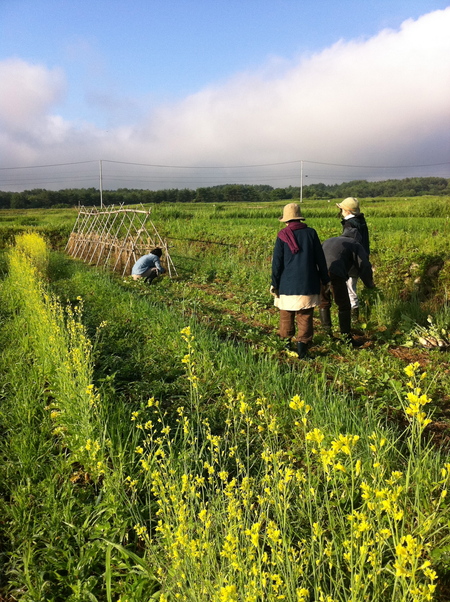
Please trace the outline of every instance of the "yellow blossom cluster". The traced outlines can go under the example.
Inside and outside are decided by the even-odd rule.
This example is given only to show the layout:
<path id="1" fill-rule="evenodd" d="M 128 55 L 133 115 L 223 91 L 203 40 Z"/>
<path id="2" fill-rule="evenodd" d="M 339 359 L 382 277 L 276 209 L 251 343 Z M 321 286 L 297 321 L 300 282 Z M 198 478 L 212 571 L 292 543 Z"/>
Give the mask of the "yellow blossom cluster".
<path id="1" fill-rule="evenodd" d="M 97 408 L 100 398 L 93 384 L 92 345 L 82 321 L 82 298 L 78 297 L 74 304 L 68 302 L 65 308 L 54 295 L 49 293 L 42 277 L 48 256 L 46 241 L 35 232 L 17 238 L 16 247 L 9 252 L 8 257 L 12 287 L 11 291 L 26 321 L 30 339 L 30 348 L 40 369 L 42 381 L 46 382 L 51 400 L 48 406 L 53 427 L 52 432 L 65 447 L 71 450 L 71 462 L 81 464 L 85 473 L 95 478 L 105 474 L 107 464 L 102 452 L 91 442 L 98 440 Z"/>
<path id="2" fill-rule="evenodd" d="M 407 383 L 407 386 L 412 390 L 407 392 L 406 399 L 408 404 L 405 410 L 406 415 L 413 421 L 416 423 L 421 430 L 431 423 L 431 419 L 427 417 L 427 414 L 423 411 L 423 407 L 431 402 L 431 400 L 426 394 L 422 392 L 422 388 L 419 386 L 420 382 L 426 378 L 426 372 L 424 372 L 419 375 L 420 364 L 417 362 L 409 365 L 405 368 L 405 372 L 412 380 Z"/>
<path id="3" fill-rule="evenodd" d="M 251 602 L 283 600 L 334 602 L 341 600 L 401 599 L 407 601 L 431 600 L 436 586 L 436 574 L 431 564 L 430 546 L 439 518 L 438 510 L 444 506 L 450 472 L 450 464 L 445 464 L 429 487 L 426 502 L 417 499 L 414 481 L 415 464 L 403 458 L 395 471 L 387 459 L 394 445 L 390 432 L 380 429 L 365 437 L 352 433 L 333 433 L 317 423 L 312 400 L 309 405 L 298 395 L 293 396 L 284 410 L 292 416 L 290 437 L 285 436 L 279 410 L 271 400 L 231 389 L 225 390 L 223 430 L 218 434 L 199 410 L 197 385 L 189 390 L 196 403 L 179 408 L 170 423 L 158 402 L 152 397 L 145 408 L 134 411 L 130 419 L 142 434 L 142 439 L 134 445 L 137 474 L 127 478 L 127 491 L 131 499 L 146 488 L 156 508 L 155 524 L 137 521 L 133 530 L 152 553 L 147 556 L 158 559 L 155 567 L 162 589 L 160 601 L 203 599 L 215 602 Z M 189 350 L 183 360 L 188 375 L 198 368 L 191 329 L 187 327 L 181 332 Z M 419 385 L 425 379 L 414 365 L 405 372 L 411 380 L 407 392 L 418 397 L 420 410 L 425 401 Z M 423 427 L 424 421 L 418 412 L 406 414 Z M 417 401 L 406 395 L 409 409 Z M 415 433 L 410 431 L 412 450 Z"/>

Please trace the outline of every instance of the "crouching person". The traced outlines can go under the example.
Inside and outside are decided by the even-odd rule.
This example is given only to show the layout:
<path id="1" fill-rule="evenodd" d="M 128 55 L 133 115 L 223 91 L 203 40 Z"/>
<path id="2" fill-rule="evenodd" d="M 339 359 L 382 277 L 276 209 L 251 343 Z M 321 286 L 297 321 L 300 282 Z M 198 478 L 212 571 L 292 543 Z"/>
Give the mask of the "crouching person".
<path id="1" fill-rule="evenodd" d="M 351 302 L 347 286 L 347 282 L 350 273 L 357 274 L 367 288 L 374 288 L 372 267 L 370 263 L 366 252 L 361 243 L 361 237 L 356 229 L 345 229 L 341 236 L 329 238 L 322 245 L 325 256 L 331 283 L 331 291 L 323 289 L 321 301 L 319 308 L 321 322 L 326 331 L 331 332 L 332 327 L 331 318 L 331 308 L 332 296 L 338 308 L 338 315 L 340 331 L 346 341 L 356 348 L 360 344 L 351 336 Z"/>
<path id="2" fill-rule="evenodd" d="M 287 341 L 288 345 L 295 334 L 295 325 L 297 325 L 297 332 L 296 337 L 298 356 L 306 359 L 308 345 L 313 337 L 313 319 L 314 307 L 319 305 L 320 299 L 321 284 L 327 287 L 329 279 L 325 257 L 316 231 L 305 224 L 298 205 L 293 202 L 284 207 L 283 215 L 279 220 L 287 224 L 278 234 L 272 258 L 272 277 L 270 291 L 275 298 L 274 305 L 280 309 L 280 321 L 279 336 Z"/>
<path id="3" fill-rule="evenodd" d="M 150 284 L 159 275 L 165 272 L 165 271 L 160 262 L 162 255 L 162 248 L 155 248 L 150 253 L 139 258 L 133 266 L 132 271 L 132 276 L 133 280 L 143 279 Z"/>

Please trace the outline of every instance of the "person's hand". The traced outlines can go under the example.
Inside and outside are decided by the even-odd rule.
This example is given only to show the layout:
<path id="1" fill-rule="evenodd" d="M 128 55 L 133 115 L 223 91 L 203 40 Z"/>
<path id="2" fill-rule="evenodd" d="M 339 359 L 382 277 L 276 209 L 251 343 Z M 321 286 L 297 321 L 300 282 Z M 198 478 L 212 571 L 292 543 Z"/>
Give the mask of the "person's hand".
<path id="1" fill-rule="evenodd" d="M 279 293 L 278 289 L 274 288 L 271 284 L 270 290 L 270 294 L 273 296 L 277 298 L 279 297 Z"/>
<path id="2" fill-rule="evenodd" d="M 322 290 L 323 294 L 328 294 L 330 292 L 331 288 L 331 283 L 329 282 L 325 285 L 323 285 L 323 289 Z"/>

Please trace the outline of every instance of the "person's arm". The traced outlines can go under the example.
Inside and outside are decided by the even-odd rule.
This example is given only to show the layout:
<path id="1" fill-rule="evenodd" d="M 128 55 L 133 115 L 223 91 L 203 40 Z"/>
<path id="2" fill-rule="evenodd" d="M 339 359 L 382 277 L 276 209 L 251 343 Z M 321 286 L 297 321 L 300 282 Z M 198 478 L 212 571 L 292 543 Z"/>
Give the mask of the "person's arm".
<path id="1" fill-rule="evenodd" d="M 327 266 L 325 255 L 319 238 L 315 231 L 314 238 L 314 251 L 315 259 L 321 282 L 325 287 L 329 283 L 330 279 Z"/>
<path id="2" fill-rule="evenodd" d="M 284 249 L 283 247 L 284 243 L 277 237 L 273 254 L 272 261 L 272 268 L 271 285 L 274 289 L 278 291 L 282 272 L 284 265 Z"/>
<path id="3" fill-rule="evenodd" d="M 165 269 L 162 266 L 158 257 L 154 262 L 154 267 L 157 269 L 159 274 L 164 273 L 165 273 Z"/>
<path id="4" fill-rule="evenodd" d="M 373 273 L 371 264 L 368 258 L 367 254 L 362 245 L 358 244 L 357 254 L 358 272 L 359 276 L 364 284 L 367 288 L 374 288 L 375 286 L 373 279 Z"/>

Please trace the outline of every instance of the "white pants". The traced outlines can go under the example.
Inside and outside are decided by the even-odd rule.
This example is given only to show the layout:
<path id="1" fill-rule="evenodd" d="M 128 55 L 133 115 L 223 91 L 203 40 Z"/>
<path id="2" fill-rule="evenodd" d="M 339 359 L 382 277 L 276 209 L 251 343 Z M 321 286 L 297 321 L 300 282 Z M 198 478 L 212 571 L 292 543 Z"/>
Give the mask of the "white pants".
<path id="1" fill-rule="evenodd" d="M 346 283 L 349 295 L 352 309 L 360 307 L 359 306 L 359 302 L 357 294 L 357 283 L 358 277 L 354 277 L 350 276 Z"/>

